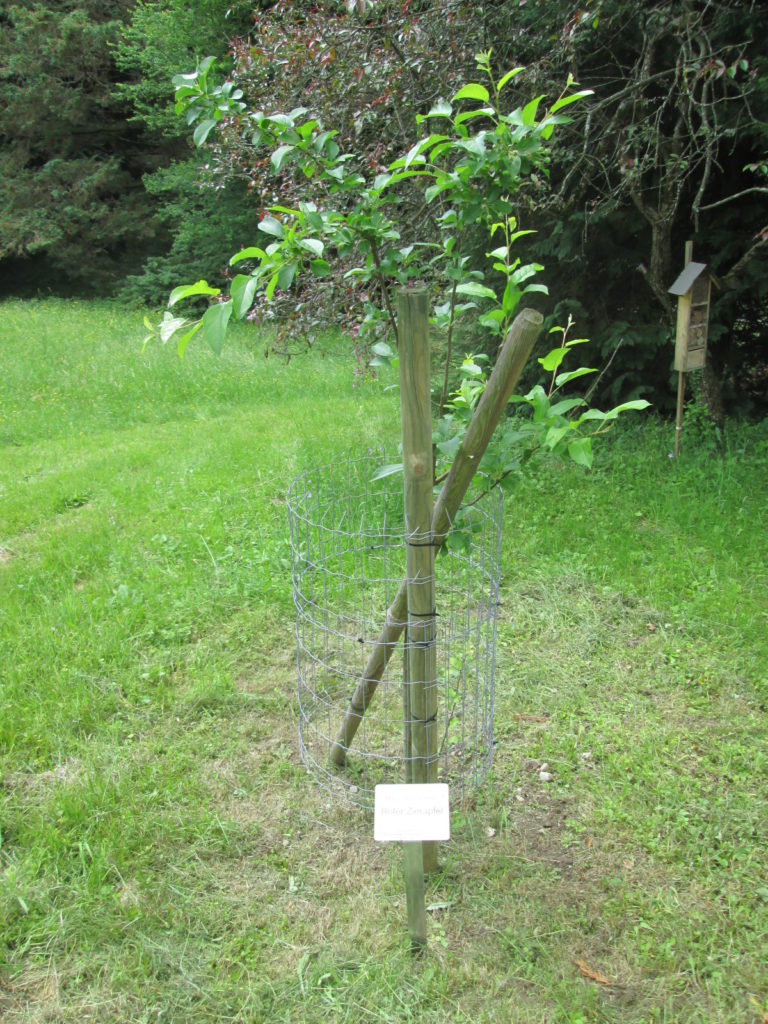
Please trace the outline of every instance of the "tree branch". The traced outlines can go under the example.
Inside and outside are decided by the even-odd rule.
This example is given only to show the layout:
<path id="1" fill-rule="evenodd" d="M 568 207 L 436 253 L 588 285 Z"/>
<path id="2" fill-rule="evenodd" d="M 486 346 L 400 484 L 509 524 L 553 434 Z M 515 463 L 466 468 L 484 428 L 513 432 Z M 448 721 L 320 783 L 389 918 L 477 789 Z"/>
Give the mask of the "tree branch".
<path id="1" fill-rule="evenodd" d="M 444 378 L 442 392 L 440 397 L 437 415 L 439 419 L 442 415 L 448 395 L 449 377 L 450 363 L 452 344 L 452 340 L 454 325 L 454 316 L 456 293 L 458 281 L 454 281 L 451 294 L 450 305 L 449 324 L 446 348 Z"/>
<path id="2" fill-rule="evenodd" d="M 739 275 L 746 265 L 750 262 L 757 252 L 768 245 L 768 223 L 754 236 L 757 240 L 721 279 L 724 286 L 728 288 L 733 288 L 737 286 L 737 280 Z"/>
<path id="3" fill-rule="evenodd" d="M 698 207 L 700 211 L 710 210 L 724 205 L 730 202 L 735 201 L 747 195 L 756 193 L 763 194 L 768 194 L 768 187 L 760 186 L 753 186 L 738 193 L 731 195 L 712 203 Z"/>

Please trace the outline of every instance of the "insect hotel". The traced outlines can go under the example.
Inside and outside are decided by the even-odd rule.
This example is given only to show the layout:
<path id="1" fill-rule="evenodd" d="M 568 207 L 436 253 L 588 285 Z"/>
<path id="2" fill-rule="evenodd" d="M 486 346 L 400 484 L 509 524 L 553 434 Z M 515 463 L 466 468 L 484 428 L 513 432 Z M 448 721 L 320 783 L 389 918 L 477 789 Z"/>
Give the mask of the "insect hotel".
<path id="1" fill-rule="evenodd" d="M 674 456 L 679 456 L 684 407 L 685 373 L 694 370 L 703 369 L 706 363 L 706 355 L 711 287 L 716 280 L 705 264 L 692 261 L 692 242 L 688 241 L 685 248 L 685 267 L 669 289 L 670 293 L 678 296 L 674 369 L 678 371 L 678 390 Z"/>
<path id="2" fill-rule="evenodd" d="M 681 273 L 669 289 L 670 293 L 678 296 L 675 359 L 674 368 L 680 372 L 687 372 L 703 368 L 705 364 L 711 287 L 714 278 L 707 270 L 706 264 L 689 261 Z"/>

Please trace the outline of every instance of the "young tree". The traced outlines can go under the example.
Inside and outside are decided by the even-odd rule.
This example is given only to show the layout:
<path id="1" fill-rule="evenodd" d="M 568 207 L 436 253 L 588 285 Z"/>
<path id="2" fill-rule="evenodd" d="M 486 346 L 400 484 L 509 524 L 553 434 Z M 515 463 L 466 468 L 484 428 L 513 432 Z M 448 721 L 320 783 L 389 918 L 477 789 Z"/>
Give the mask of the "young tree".
<path id="1" fill-rule="evenodd" d="M 475 476 L 484 478 L 481 488 L 503 484 L 537 451 L 559 453 L 586 467 L 592 464 L 592 437 L 606 429 L 623 410 L 645 408 L 643 399 L 604 412 L 589 408 L 581 395 L 562 396 L 561 388 L 593 371 L 587 368 L 561 372 L 562 363 L 580 341 L 561 329 L 560 344 L 538 362 L 551 378 L 548 390 L 540 385 L 515 400 L 530 413 L 505 424 L 493 446 L 490 439 L 509 401 L 511 389 L 541 327 L 542 315 L 526 309 L 511 323 L 524 295 L 547 290 L 533 279 L 541 266 L 521 263 L 515 245 L 528 231 L 517 229 L 515 214 L 521 196 L 547 171 L 549 141 L 556 128 L 569 120 L 562 111 L 585 97 L 585 92 L 566 90 L 546 109 L 541 95 L 519 106 L 508 98 L 522 67 L 495 76 L 488 51 L 476 54 L 477 77 L 418 117 L 420 138 L 382 171 L 370 173 L 355 154 L 341 150 L 337 132 L 327 128 L 304 107 L 270 113 L 248 110 L 235 83 L 212 80 L 212 59 L 176 80 L 179 111 L 185 112 L 201 145 L 209 133 L 235 116 L 248 125 L 253 147 L 267 151 L 270 168 L 278 176 L 290 168 L 308 182 L 314 198 L 299 199 L 297 206 L 273 205 L 259 223 L 263 244 L 249 246 L 232 257 L 232 265 L 246 270 L 234 276 L 227 299 L 203 280 L 173 290 L 168 305 L 202 297 L 214 300 L 196 321 L 168 312 L 158 331 L 163 341 L 176 338 L 180 355 L 198 332 L 217 352 L 223 344 L 229 320 L 246 318 L 255 302 L 271 302 L 277 292 L 290 293 L 302 272 L 321 279 L 330 273 L 332 258 L 352 260 L 345 276 L 369 293 L 367 327 L 384 332 L 373 348 L 380 360 L 397 359 L 400 325 L 393 312 L 392 287 L 428 276 L 438 297 L 431 320 L 446 333 L 446 360 L 450 360 L 450 338 L 458 316 L 470 315 L 475 330 L 500 339 L 512 327 L 489 382 L 479 361 L 468 356 L 463 363 L 464 384 L 450 397 L 444 386 L 434 440 L 438 482 L 445 481 L 432 515 L 429 545 L 469 545 L 474 523 L 473 506 L 479 495 L 462 504 Z M 353 694 L 331 755 L 341 765 L 408 616 L 408 586 L 405 580 L 384 616 L 383 627 Z M 438 244 L 407 240 L 400 195 L 414 190 L 432 211 L 441 238 Z M 485 229 L 490 247 L 482 264 L 474 263 L 465 245 L 478 224 Z M 377 475 L 401 470 L 403 466 L 386 466 Z"/>
<path id="2" fill-rule="evenodd" d="M 244 248 L 229 261 L 238 270 L 231 283 L 229 298 L 203 280 L 173 289 L 168 306 L 205 296 L 214 300 L 198 320 L 167 313 L 158 332 L 163 341 L 176 338 L 180 356 L 197 332 L 218 352 L 231 319 L 247 318 L 255 304 L 271 304 L 279 293 L 292 297 L 302 275 L 321 280 L 331 274 L 331 259 L 342 262 L 351 290 L 362 290 L 365 313 L 362 326 L 371 349 L 381 361 L 394 358 L 399 329 L 393 312 L 392 287 L 428 277 L 436 297 L 432 320 L 446 338 L 446 372 L 438 409 L 437 450 L 449 459 L 457 451 L 484 385 L 484 372 L 474 359 L 464 360 L 465 383 L 449 402 L 448 381 L 452 335 L 458 318 L 469 315 L 482 336 L 503 338 L 525 294 L 548 291 L 544 285 L 532 280 L 542 268 L 536 263 L 523 264 L 515 249 L 520 238 L 532 232 L 518 229 L 515 213 L 528 190 L 536 190 L 547 172 L 549 140 L 556 128 L 570 119 L 561 112 L 588 94 L 568 87 L 546 110 L 540 96 L 510 109 L 511 88 L 523 68 L 515 68 L 496 78 L 489 53 L 476 54 L 478 78 L 416 118 L 422 134 L 407 152 L 383 169 L 370 171 L 355 153 L 341 151 L 336 130 L 327 129 L 305 106 L 269 114 L 248 110 L 239 88 L 230 80 L 217 84 L 210 57 L 194 72 L 176 77 L 178 111 L 186 115 L 201 146 L 213 130 L 238 118 L 241 134 L 247 123 L 253 148 L 265 152 L 274 175 L 292 174 L 304 181 L 308 195 L 294 206 L 273 205 L 258 222 L 262 244 Z M 539 362 L 552 377 L 548 391 L 539 384 L 525 398 L 534 416 L 523 426 L 502 436 L 501 451 L 485 460 L 485 469 L 496 483 L 505 479 L 520 463 L 514 446 L 524 439 L 532 450 L 562 451 L 584 465 L 591 465 L 591 427 L 600 430 L 626 408 L 644 408 L 644 401 L 622 405 L 607 414 L 587 409 L 579 396 L 553 403 L 555 391 L 592 370 L 558 371 L 563 360 L 582 339 L 569 339 L 566 328 L 560 345 Z M 414 232 L 410 215 L 414 190 L 431 213 L 440 236 L 438 242 L 422 242 Z M 469 245 L 479 225 L 492 245 L 481 264 L 474 261 Z"/>

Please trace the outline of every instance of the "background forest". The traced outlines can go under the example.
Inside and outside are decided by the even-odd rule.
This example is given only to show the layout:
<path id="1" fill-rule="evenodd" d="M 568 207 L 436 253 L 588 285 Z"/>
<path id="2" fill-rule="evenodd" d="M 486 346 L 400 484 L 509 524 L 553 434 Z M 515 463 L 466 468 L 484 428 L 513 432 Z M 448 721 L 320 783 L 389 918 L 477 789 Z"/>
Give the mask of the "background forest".
<path id="1" fill-rule="evenodd" d="M 237 116 L 225 118 L 197 149 L 189 126 L 174 112 L 172 79 L 213 55 L 212 82 L 235 81 L 251 110 L 277 111 L 306 105 L 374 168 L 385 165 L 419 138 L 415 119 L 472 76 L 475 52 L 491 50 L 495 72 L 523 64 L 514 86 L 518 97 L 559 96 L 569 77 L 595 94 L 573 108 L 572 123 L 554 141 L 550 165 L 517 198 L 519 227 L 537 231 L 523 242 L 528 257 L 541 261 L 549 295 L 541 309 L 556 323 L 573 315 L 604 367 L 600 398 L 613 402 L 644 396 L 663 412 L 673 405 L 672 348 L 675 309 L 667 290 L 682 266 L 684 242 L 692 238 L 695 258 L 710 265 L 718 279 L 710 336 L 711 363 L 694 385 L 710 414 L 762 415 L 768 405 L 767 297 L 768 213 L 768 68 L 764 49 L 768 18 L 764 6 L 743 0 L 635 3 L 621 0 L 471 3 L 449 0 L 259 3 L 230 0 L 96 0 L 52 2 L 21 0 L 0 12 L 0 295 L 112 296 L 135 303 L 160 305 L 174 285 L 203 277 L 216 286 L 225 285 L 231 253 L 252 243 L 265 208 L 303 186 L 290 167 L 276 179 L 268 159 L 254 150 Z M 301 310 L 312 308 L 312 322 L 355 329 L 362 316 L 361 295 L 351 292 L 339 275 L 296 295 L 285 320 L 292 340 L 308 329 Z M 429 210 L 413 207 L 413 240 L 429 241 L 438 235 Z"/>

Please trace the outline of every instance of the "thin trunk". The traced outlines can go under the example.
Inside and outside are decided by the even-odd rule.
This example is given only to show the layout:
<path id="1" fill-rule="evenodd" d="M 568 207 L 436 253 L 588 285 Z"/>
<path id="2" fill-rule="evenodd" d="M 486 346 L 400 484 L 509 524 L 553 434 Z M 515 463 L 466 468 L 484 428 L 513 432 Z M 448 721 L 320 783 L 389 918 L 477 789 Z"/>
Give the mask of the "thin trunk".
<path id="1" fill-rule="evenodd" d="M 488 383 L 482 395 L 453 464 L 436 503 L 432 519 L 432 531 L 435 554 L 447 536 L 494 430 L 503 415 L 512 392 L 527 362 L 542 327 L 543 317 L 536 310 L 524 309 L 516 318 L 508 334 Z M 386 611 L 384 625 L 353 694 L 330 753 L 331 760 L 340 767 L 345 764 L 348 750 L 407 622 L 407 581 L 403 580 L 391 605 Z"/>

